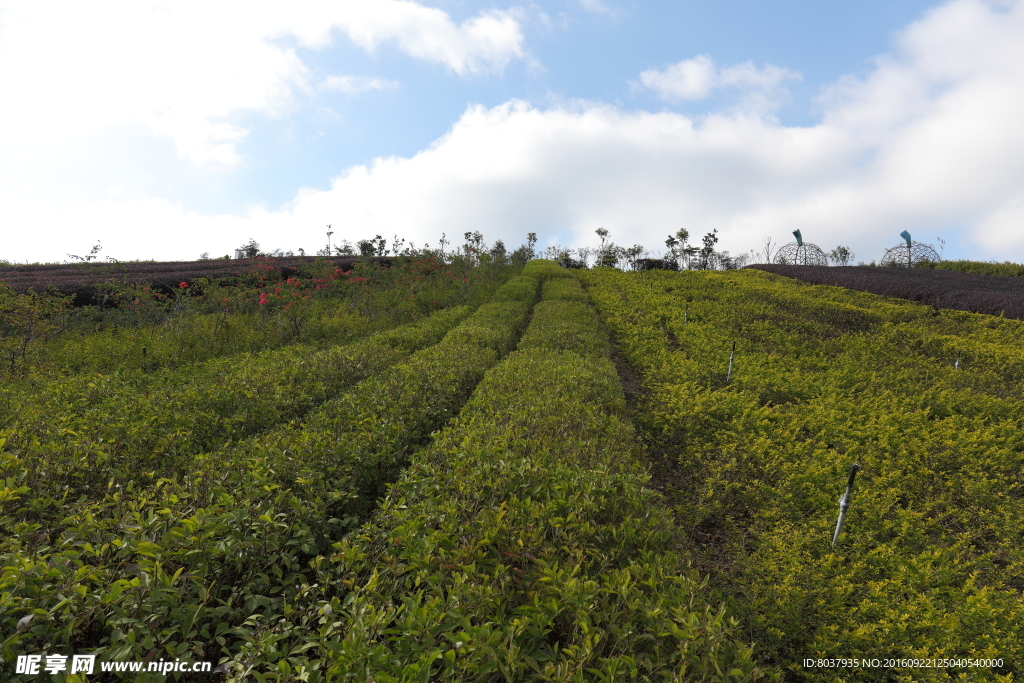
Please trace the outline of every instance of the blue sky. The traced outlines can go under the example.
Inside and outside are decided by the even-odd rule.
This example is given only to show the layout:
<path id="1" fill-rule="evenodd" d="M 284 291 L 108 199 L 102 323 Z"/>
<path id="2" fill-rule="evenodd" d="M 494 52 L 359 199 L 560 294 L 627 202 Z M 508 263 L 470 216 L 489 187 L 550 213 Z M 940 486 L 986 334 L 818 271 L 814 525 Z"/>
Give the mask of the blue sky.
<path id="1" fill-rule="evenodd" d="M 667 234 L 685 226 L 695 238 L 715 228 L 731 253 L 760 252 L 764 238 L 786 243 L 793 228 L 827 249 L 848 244 L 862 261 L 878 259 L 905 228 L 923 242 L 946 239 L 946 257 L 1024 261 L 1024 4 L 1017 2 L 639 2 L 560 0 L 527 4 L 396 0 L 292 4 L 168 2 L 64 3 L 63 8 L 0 0 L 0 88 L 14 104 L 0 114 L 0 221 L 5 233 L 0 260 L 61 261 L 101 240 L 105 254 L 121 259 L 186 259 L 226 253 L 253 237 L 267 248 L 316 250 L 325 240 L 326 223 L 334 225 L 334 240 L 399 235 L 421 244 L 474 229 L 514 246 L 536 231 L 543 245 L 593 246 L 595 228 L 607 227 L 618 244 L 643 244 L 656 256 Z"/>

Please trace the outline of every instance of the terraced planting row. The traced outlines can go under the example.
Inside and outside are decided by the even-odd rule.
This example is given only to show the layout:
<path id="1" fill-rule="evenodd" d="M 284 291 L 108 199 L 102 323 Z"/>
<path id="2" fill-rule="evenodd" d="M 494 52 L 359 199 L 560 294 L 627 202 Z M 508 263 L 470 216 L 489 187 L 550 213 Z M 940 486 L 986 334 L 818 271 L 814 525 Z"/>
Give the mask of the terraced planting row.
<path id="1" fill-rule="evenodd" d="M 485 371 L 515 346 L 537 294 L 538 280 L 530 275 L 513 278 L 471 316 L 464 309 L 438 314 L 422 323 L 381 335 L 346 350 L 328 352 L 334 362 L 350 357 L 362 363 L 331 379 L 333 388 L 317 387 L 323 375 L 291 370 L 286 362 L 263 365 L 267 377 L 258 381 L 259 364 L 243 365 L 236 371 L 282 396 L 294 388 L 296 407 L 321 403 L 298 421 L 280 411 L 264 416 L 217 388 L 196 398 L 199 410 L 240 428 L 188 440 L 202 418 L 176 418 L 188 424 L 167 422 L 166 443 L 148 451 L 150 435 L 138 430 L 142 440 L 99 478 L 75 467 L 105 467 L 115 460 L 107 453 L 97 458 L 109 435 L 80 440 L 64 453 L 47 451 L 47 444 L 22 438 L 17 429 L 4 432 L 2 577 L 0 581 L 0 629 L 6 661 L 21 653 L 95 651 L 105 660 L 142 660 L 148 656 L 217 660 L 236 651 L 242 622 L 252 614 L 284 615 L 291 592 L 308 580 L 309 562 L 364 519 L 415 449 L 457 412 Z M 57 473 L 77 485 L 72 495 L 52 481 Z M 91 442 L 93 457 L 80 455 Z M 81 457 L 69 464 L 63 456 Z M 130 429 L 130 418 L 118 424 Z"/>
<path id="2" fill-rule="evenodd" d="M 130 471 L 167 468 L 192 456 L 301 417 L 312 408 L 350 389 L 354 384 L 397 363 L 418 350 L 434 344 L 472 312 L 467 306 L 440 311 L 424 321 L 394 328 L 359 342 L 320 351 L 299 345 L 257 354 L 206 361 L 183 369 L 152 374 L 121 372 L 111 375 L 81 375 L 23 388 L 8 402 L 5 427 L 12 431 L 8 446 L 33 453 L 29 461 L 38 479 L 65 482 L 68 472 L 85 475 L 104 486 L 111 476 L 131 477 Z"/>
<path id="3" fill-rule="evenodd" d="M 683 548 L 741 621 L 743 640 L 753 644 L 757 662 L 787 680 L 839 681 L 1014 680 L 1024 664 L 1024 551 L 1024 397 L 1020 389 L 1024 360 L 1020 343 L 1024 322 L 908 304 L 832 287 L 812 286 L 757 271 L 627 274 L 599 268 L 582 276 L 603 320 L 610 326 L 626 360 L 642 373 L 643 392 L 635 407 L 642 434 L 651 451 L 656 484 L 674 508 L 674 522 L 684 536 Z M 953 664 L 896 668 L 864 666 L 807 668 L 804 659 L 864 660 L 993 660 L 999 667 Z M 834 548 L 830 545 L 850 464 L 861 465 L 844 529 Z"/>
<path id="4" fill-rule="evenodd" d="M 487 373 L 457 418 L 415 456 L 369 523 L 333 545 L 331 553 L 314 560 L 315 575 L 291 594 L 278 615 L 255 614 L 247 622 L 247 641 L 232 663 L 231 680 L 478 681 L 751 680 L 760 676 L 733 622 L 707 600 L 703 584 L 672 549 L 677 541 L 670 514 L 649 487 L 607 342 L 578 282 L 559 267 L 534 263 L 527 267 L 545 278 L 542 300 L 516 350 Z"/>
<path id="5" fill-rule="evenodd" d="M 61 297 L 50 291 L 41 295 L 3 282 L 10 268 L 0 270 L 0 407 L 5 403 L 12 387 L 32 396 L 38 384 L 77 374 L 148 374 L 241 354 L 253 354 L 301 344 L 320 349 L 351 342 L 402 323 L 416 321 L 435 311 L 459 305 L 479 305 L 523 266 L 506 259 L 479 259 L 458 254 L 442 260 L 436 253 L 344 264 L 323 259 L 307 262 L 298 270 L 279 260 L 261 258 L 234 265 L 245 270 L 230 278 L 182 277 L 145 287 L 108 273 L 87 296 Z"/>

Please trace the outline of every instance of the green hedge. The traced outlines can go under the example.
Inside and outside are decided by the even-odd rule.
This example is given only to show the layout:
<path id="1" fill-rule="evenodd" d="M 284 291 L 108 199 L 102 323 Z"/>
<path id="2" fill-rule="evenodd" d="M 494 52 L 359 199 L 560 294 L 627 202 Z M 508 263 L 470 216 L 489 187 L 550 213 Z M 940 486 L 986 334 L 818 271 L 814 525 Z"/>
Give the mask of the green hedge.
<path id="1" fill-rule="evenodd" d="M 542 259 L 534 259 L 529 262 L 523 270 L 522 275 L 535 277 L 542 281 L 546 281 L 552 278 L 573 278 L 572 272 L 565 269 L 555 262 L 550 260 Z"/>
<path id="2" fill-rule="evenodd" d="M 334 554 L 316 559 L 317 576 L 296 593 L 284 621 L 257 614 L 248 621 L 249 641 L 233 662 L 235 680 L 475 681 L 676 680 L 736 681 L 757 678 L 748 648 L 738 640 L 734 623 L 706 601 L 704 587 L 671 550 L 675 540 L 668 513 L 646 483 L 618 379 L 604 347 L 585 337 L 597 330 L 594 312 L 577 302 L 552 300 L 539 304 L 519 349 L 488 373 L 454 423 L 437 435 L 430 447 L 416 455 L 369 525 L 334 545 Z"/>
<path id="3" fill-rule="evenodd" d="M 589 297 L 576 278 L 564 277 L 552 277 L 545 281 L 543 289 L 542 298 L 546 301 L 557 300 L 587 302 L 589 301 Z"/>
<path id="4" fill-rule="evenodd" d="M 16 634 L 15 621 L 28 614 L 36 615 L 31 627 L 4 641 L 4 657 L 63 648 L 98 649 L 102 659 L 143 659 L 153 648 L 163 656 L 215 659 L 235 652 L 238 625 L 251 614 L 288 616 L 290 595 L 309 580 L 310 563 L 345 531 L 363 520 L 421 442 L 453 416 L 482 376 L 515 343 L 525 324 L 530 305 L 517 301 L 484 305 L 437 343 L 313 410 L 303 423 L 294 423 L 214 452 L 193 456 L 184 472 L 161 478 L 151 473 L 148 485 L 112 480 L 102 501 L 61 501 L 66 513 L 59 532 L 32 521 L 33 491 L 16 486 L 25 474 L 25 461 L 15 454 L 5 455 L 5 471 L 13 474 L 7 494 L 18 508 L 2 521 L 11 534 L 5 541 L 0 589 L 0 630 Z"/>
<path id="5" fill-rule="evenodd" d="M 662 488 L 675 505 L 675 520 L 685 535 L 687 555 L 725 591 L 731 608 L 757 643 L 760 660 L 791 681 L 1009 680 L 1024 660 L 1021 589 L 1024 584 L 1024 512 L 1021 455 L 1024 449 L 1024 395 L 1019 384 L 1024 362 L 1019 343 L 1024 323 L 959 312 L 935 314 L 932 308 L 833 288 L 810 286 L 752 271 L 728 273 L 623 274 L 607 271 L 586 274 L 589 291 L 628 359 L 643 373 L 647 395 L 638 413 L 644 436 L 659 457 Z M 804 658 L 1002 659 L 997 669 L 941 665 L 932 669 L 804 668 Z M 834 550 L 830 543 L 849 466 L 856 461 L 861 467 L 844 531 Z M 736 350 L 730 382 L 725 381 L 733 342 Z"/>
<path id="6" fill-rule="evenodd" d="M 567 301 L 554 299 L 541 302 L 534 309 L 534 323 L 527 331 L 519 345 L 521 352 L 533 349 L 548 351 L 567 351 L 590 357 L 605 358 L 611 351 L 605 334 L 600 328 L 597 319 L 587 304 L 577 301 Z"/>
<path id="7" fill-rule="evenodd" d="M 924 266 L 936 269 L 990 275 L 1017 277 L 1024 277 L 1024 265 L 1010 262 L 984 262 L 965 260 L 954 260 L 952 261 L 941 261 L 937 263 L 928 264 Z"/>
<path id="8" fill-rule="evenodd" d="M 102 497 L 112 477 L 123 485 L 150 472 L 161 477 L 192 473 L 191 456 L 301 418 L 307 411 L 352 388 L 356 383 L 401 361 L 416 350 L 435 344 L 472 312 L 467 306 L 438 312 L 427 319 L 390 330 L 354 344 L 316 351 L 303 347 L 292 347 L 238 359 L 221 359 L 174 372 L 161 373 L 145 378 L 122 375 L 75 378 L 43 388 L 38 402 L 20 406 L 7 428 L 13 432 L 8 439 L 8 449 L 20 453 L 31 473 L 21 484 L 30 487 L 37 495 Z"/>

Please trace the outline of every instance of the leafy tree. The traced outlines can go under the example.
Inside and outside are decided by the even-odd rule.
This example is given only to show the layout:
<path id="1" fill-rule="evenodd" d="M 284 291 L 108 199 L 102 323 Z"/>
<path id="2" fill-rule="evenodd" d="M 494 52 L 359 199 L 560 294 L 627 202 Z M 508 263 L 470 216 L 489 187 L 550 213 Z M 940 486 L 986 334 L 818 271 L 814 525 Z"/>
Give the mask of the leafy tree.
<path id="1" fill-rule="evenodd" d="M 361 256 L 366 257 L 384 257 L 387 253 L 387 241 L 378 234 L 374 239 L 368 240 L 359 240 L 355 243 L 359 250 Z"/>
<path id="2" fill-rule="evenodd" d="M 684 227 L 677 231 L 675 235 L 669 235 L 665 242 L 669 250 L 668 257 L 666 260 L 670 261 L 677 269 L 682 269 L 689 268 L 690 260 L 698 248 L 688 245 L 689 233 Z"/>
<path id="3" fill-rule="evenodd" d="M 466 254 L 477 253 L 483 249 L 484 244 L 483 235 L 478 231 L 464 233 L 464 237 L 465 241 L 464 250 Z"/>
<path id="4" fill-rule="evenodd" d="M 507 250 L 503 241 L 499 239 L 500 240 L 496 240 L 490 251 L 490 253 L 495 262 L 504 262 L 507 255 Z"/>
<path id="5" fill-rule="evenodd" d="M 238 248 L 246 258 L 254 259 L 261 255 L 260 248 L 260 244 L 250 237 L 250 240 L 245 244 Z"/>
<path id="6" fill-rule="evenodd" d="M 624 254 L 622 249 L 609 240 L 609 231 L 601 227 L 594 231 L 602 239 L 597 254 L 596 266 L 609 267 L 615 267 L 620 259 Z"/>
<path id="7" fill-rule="evenodd" d="M 631 247 L 622 249 L 622 254 L 629 265 L 629 268 L 635 270 L 637 261 L 643 254 L 645 250 L 642 245 L 635 244 Z"/>
<path id="8" fill-rule="evenodd" d="M 838 246 L 828 253 L 828 257 L 836 264 L 841 266 L 845 266 L 852 262 L 855 256 L 855 254 L 847 246 Z"/>
<path id="9" fill-rule="evenodd" d="M 527 243 L 517 248 L 509 257 L 512 262 L 516 264 L 523 265 L 536 257 L 536 251 L 537 235 L 533 231 L 527 234 Z"/>
<path id="10" fill-rule="evenodd" d="M 712 232 L 708 233 L 702 238 L 703 246 L 700 250 L 700 269 L 706 270 L 714 267 L 717 255 L 714 248 L 718 242 L 717 229 L 714 229 Z"/>

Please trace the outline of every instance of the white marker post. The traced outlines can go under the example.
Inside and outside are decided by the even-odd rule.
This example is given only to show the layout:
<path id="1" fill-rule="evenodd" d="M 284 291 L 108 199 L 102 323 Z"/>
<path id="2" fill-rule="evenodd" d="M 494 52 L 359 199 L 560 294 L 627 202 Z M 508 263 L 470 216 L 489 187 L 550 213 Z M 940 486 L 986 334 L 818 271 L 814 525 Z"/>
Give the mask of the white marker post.
<path id="1" fill-rule="evenodd" d="M 731 374 L 733 366 L 734 357 L 736 344 L 735 340 L 732 344 L 732 347 L 729 360 L 726 383 L 728 384 L 731 379 Z"/>
<path id="2" fill-rule="evenodd" d="M 832 542 L 833 548 L 841 532 L 850 503 L 854 481 L 856 474 L 860 469 L 858 464 L 853 464 L 850 469 L 849 478 L 845 492 L 839 501 L 840 511 Z"/>

